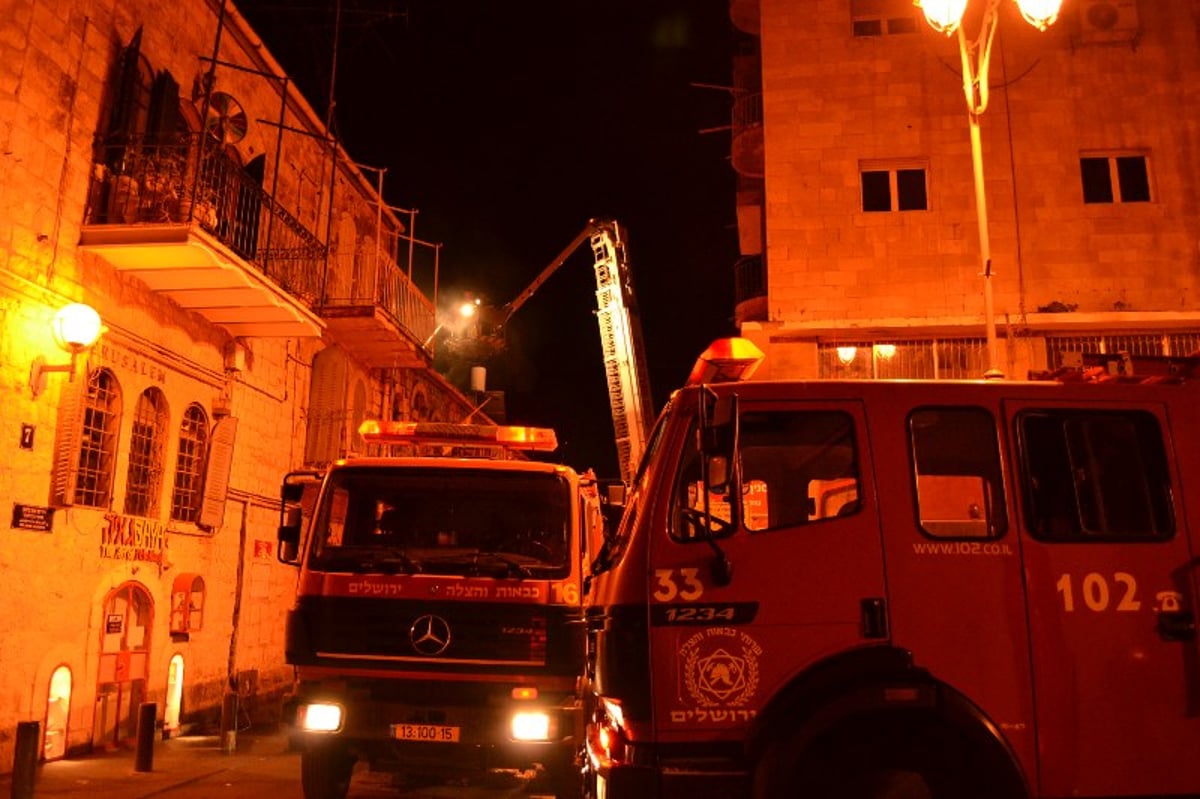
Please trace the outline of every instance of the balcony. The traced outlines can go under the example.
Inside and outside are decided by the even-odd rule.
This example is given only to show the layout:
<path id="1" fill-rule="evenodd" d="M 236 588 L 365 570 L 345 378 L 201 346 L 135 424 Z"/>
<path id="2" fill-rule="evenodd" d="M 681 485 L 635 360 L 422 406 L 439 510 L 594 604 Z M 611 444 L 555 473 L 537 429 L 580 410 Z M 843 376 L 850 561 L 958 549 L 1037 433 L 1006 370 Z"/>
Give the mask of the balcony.
<path id="1" fill-rule="evenodd" d="M 97 147 L 80 241 L 81 249 L 96 254 L 121 272 L 132 276 L 237 337 L 318 337 L 325 325 L 314 311 L 318 303 L 326 260 L 325 245 L 286 210 L 240 165 L 194 135 L 165 142 L 133 139 Z"/>
<path id="2" fill-rule="evenodd" d="M 742 176 L 756 178 L 763 178 L 765 165 L 763 123 L 763 105 L 761 92 L 738 94 L 734 100 L 732 112 L 732 129 L 731 160 L 733 168 Z"/>
<path id="3" fill-rule="evenodd" d="M 361 361 L 371 367 L 385 368 L 430 366 L 433 354 L 424 345 L 436 329 L 435 308 L 385 249 L 381 249 L 340 256 L 335 252 L 333 261 L 346 268 L 332 268 L 319 313 L 327 325 L 329 335 Z"/>

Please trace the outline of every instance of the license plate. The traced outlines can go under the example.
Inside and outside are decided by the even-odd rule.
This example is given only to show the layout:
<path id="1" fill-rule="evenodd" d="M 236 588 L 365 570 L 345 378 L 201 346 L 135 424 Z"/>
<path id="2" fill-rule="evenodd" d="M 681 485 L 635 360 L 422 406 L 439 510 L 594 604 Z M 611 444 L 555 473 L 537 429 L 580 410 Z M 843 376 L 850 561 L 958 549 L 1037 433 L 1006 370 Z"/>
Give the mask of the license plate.
<path id="1" fill-rule="evenodd" d="M 443 743 L 457 743 L 460 739 L 460 727 L 454 726 L 415 724 L 393 724 L 391 728 L 393 737 L 397 740 Z"/>

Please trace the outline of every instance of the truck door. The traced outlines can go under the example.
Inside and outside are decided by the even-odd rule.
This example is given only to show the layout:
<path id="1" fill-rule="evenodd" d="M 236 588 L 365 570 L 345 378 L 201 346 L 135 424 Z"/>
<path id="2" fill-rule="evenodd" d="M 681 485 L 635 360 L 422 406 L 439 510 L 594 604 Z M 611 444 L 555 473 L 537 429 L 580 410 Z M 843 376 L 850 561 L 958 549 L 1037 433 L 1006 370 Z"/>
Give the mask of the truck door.
<path id="1" fill-rule="evenodd" d="M 998 403 L 970 400 L 929 404 L 929 389 L 894 385 L 872 393 L 869 409 L 872 441 L 879 484 L 893 646 L 911 652 L 915 663 L 965 697 L 996 727 L 1031 778 L 1037 764 L 1033 725 L 1032 693 L 1022 575 L 1016 531 L 1010 521 L 1014 501 L 1004 479 L 1001 414 Z"/>
<path id="2" fill-rule="evenodd" d="M 662 742 L 739 739 L 759 710 L 792 675 L 820 659 L 872 642 L 885 634 L 883 624 L 864 625 L 864 602 L 884 596 L 881 550 L 872 474 L 861 403 L 854 401 L 798 403 L 742 402 L 740 442 L 744 519 L 731 523 L 728 497 L 708 491 L 708 510 L 722 521 L 714 542 L 697 534 L 698 514 L 704 507 L 704 491 L 691 431 L 674 444 L 685 449 L 668 496 L 658 496 L 650 552 L 650 644 L 656 733 Z M 733 567 L 726 585 L 714 573 L 718 549 Z"/>
<path id="3" fill-rule="evenodd" d="M 1182 794 L 1200 787 L 1200 709 L 1197 705 L 1198 664 L 1191 615 L 1196 607 L 1179 478 L 1163 406 L 1021 401 L 1008 401 L 1005 408 L 1014 440 L 1016 481 L 1021 493 L 1020 535 L 1026 585 L 1040 755 L 1041 795 Z"/>

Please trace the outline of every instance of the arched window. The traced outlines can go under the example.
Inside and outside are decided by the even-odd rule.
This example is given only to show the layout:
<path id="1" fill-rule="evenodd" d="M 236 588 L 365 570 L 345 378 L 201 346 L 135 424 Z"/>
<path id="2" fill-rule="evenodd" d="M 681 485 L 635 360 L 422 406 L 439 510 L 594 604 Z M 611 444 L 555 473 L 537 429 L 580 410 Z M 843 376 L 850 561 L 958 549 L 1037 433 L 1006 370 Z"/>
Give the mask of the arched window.
<path id="1" fill-rule="evenodd" d="M 75 472 L 73 502 L 79 505 L 104 508 L 109 506 L 121 413 L 120 388 L 114 375 L 105 368 L 90 373 L 86 392 L 82 398 L 83 406 L 78 455 Z"/>
<path id="2" fill-rule="evenodd" d="M 180 428 L 171 505 L 170 519 L 192 523 L 197 520 L 201 504 L 205 460 L 209 433 L 208 420 L 203 408 L 193 403 L 185 411 Z"/>
<path id="3" fill-rule="evenodd" d="M 148 517 L 157 515 L 161 490 L 167 418 L 167 401 L 161 390 L 151 387 L 139 396 L 135 410 L 130 440 L 130 449 L 124 510 L 125 514 Z"/>

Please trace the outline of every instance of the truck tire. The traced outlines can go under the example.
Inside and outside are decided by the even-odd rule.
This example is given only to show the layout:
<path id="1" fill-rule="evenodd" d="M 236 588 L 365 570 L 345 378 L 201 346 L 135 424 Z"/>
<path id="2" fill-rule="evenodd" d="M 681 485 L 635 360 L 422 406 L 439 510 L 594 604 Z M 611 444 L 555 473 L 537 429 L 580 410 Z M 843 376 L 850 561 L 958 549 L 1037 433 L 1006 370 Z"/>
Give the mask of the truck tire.
<path id="1" fill-rule="evenodd" d="M 808 799 L 957 799 L 965 796 L 974 799 L 1019 799 L 1025 794 L 1014 782 L 1011 774 L 999 769 L 978 751 L 966 746 L 955 732 L 935 723 L 895 723 L 901 720 L 877 716 L 867 721 L 835 729 L 813 743 L 795 735 L 782 735 L 767 746 L 754 771 L 753 796 L 757 799 L 798 796 Z"/>
<path id="2" fill-rule="evenodd" d="M 305 799 L 345 799 L 349 790 L 355 759 L 341 744 L 325 744 L 307 747 L 301 754 L 301 783 Z"/>

